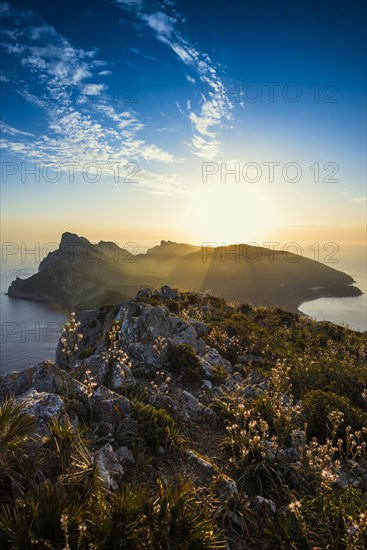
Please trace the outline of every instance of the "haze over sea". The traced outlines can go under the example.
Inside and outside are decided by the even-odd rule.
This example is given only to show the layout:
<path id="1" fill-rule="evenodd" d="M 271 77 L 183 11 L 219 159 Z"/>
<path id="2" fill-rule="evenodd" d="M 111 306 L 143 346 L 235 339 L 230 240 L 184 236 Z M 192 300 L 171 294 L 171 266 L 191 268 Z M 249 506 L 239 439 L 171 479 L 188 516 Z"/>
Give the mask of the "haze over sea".
<path id="1" fill-rule="evenodd" d="M 38 270 L 38 262 L 31 258 L 25 263 L 18 258 L 1 263 L 0 298 L 1 341 L 0 366 L 0 374 L 22 370 L 43 360 L 54 359 L 57 343 L 64 323 L 67 318 L 67 312 L 53 309 L 43 304 L 26 300 L 12 299 L 5 295 L 10 284 L 17 276 L 24 278 L 28 277 Z M 343 246 L 335 256 L 336 263 L 327 264 L 338 270 L 346 272 L 354 278 L 356 286 L 361 289 L 364 294 L 358 297 L 344 298 L 322 298 L 304 303 L 299 307 L 302 312 L 318 320 L 324 320 L 349 327 L 355 330 L 367 331 L 367 280 L 366 267 L 367 261 L 366 250 L 365 246 Z M 313 258 L 313 252 L 304 250 L 303 255 Z"/>

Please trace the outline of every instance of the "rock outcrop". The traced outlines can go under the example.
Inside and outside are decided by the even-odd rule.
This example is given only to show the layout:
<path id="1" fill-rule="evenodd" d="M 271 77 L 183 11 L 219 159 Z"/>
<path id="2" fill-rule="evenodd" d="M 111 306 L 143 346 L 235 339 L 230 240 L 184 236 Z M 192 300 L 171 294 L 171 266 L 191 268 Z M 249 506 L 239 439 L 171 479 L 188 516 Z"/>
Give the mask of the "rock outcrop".
<path id="1" fill-rule="evenodd" d="M 126 535 L 125 518 L 133 534 L 138 522 L 160 533 L 167 521 L 178 521 L 186 533 L 186 518 L 197 518 L 198 509 L 209 499 L 212 513 L 208 532 L 220 530 L 224 538 L 240 550 L 249 547 L 268 547 L 267 534 L 273 528 L 274 540 L 279 540 L 279 524 L 301 509 L 296 493 L 308 503 L 311 490 L 323 495 L 357 494 L 353 506 L 359 506 L 366 483 L 366 451 L 367 417 L 358 385 L 367 386 L 363 335 L 331 324 L 317 323 L 305 317 L 279 310 L 229 304 L 220 298 L 191 292 L 181 292 L 165 286 L 155 290 L 143 289 L 131 300 L 112 306 L 86 310 L 71 318 L 57 348 L 56 362 L 46 361 L 24 371 L 0 377 L 0 434 L 0 496 L 6 504 L 10 498 L 17 513 L 37 513 L 36 507 L 25 508 L 22 500 L 28 491 L 30 502 L 57 503 L 59 498 L 73 499 L 67 509 L 62 500 L 55 533 L 70 535 L 66 528 L 60 532 L 60 522 L 72 529 L 73 543 L 89 536 L 87 547 L 92 547 L 97 531 L 90 532 L 93 513 L 100 521 L 100 511 L 93 510 L 103 502 L 103 514 L 110 514 L 102 528 L 114 530 L 109 541 Z M 289 361 L 297 371 L 294 385 L 299 394 L 303 379 L 316 361 L 324 362 L 327 349 L 330 354 L 329 369 L 339 360 L 338 368 L 349 369 L 343 380 L 352 400 L 329 390 L 305 391 L 303 397 L 292 398 Z M 340 422 L 345 416 L 356 431 L 348 430 L 349 457 L 342 438 L 333 445 L 328 438 L 331 421 Z M 188 479 L 194 491 L 186 501 L 174 489 Z M 6 522 L 0 520 L 0 542 L 11 540 L 16 530 L 7 531 Z M 67 515 L 76 509 L 86 521 L 74 526 Z M 32 435 L 26 422 L 22 424 L 18 406 L 32 426 Z M 114 518 L 121 519 L 122 528 L 116 536 Z M 311 375 L 312 381 L 322 375 L 320 366 Z M 17 454 L 17 448 L 25 452 L 24 464 Z M 333 424 L 332 433 L 339 436 L 339 424 Z M 14 473 L 13 462 L 19 467 L 18 479 Z M 187 505 L 193 506 L 191 514 L 186 516 Z M 348 379 L 349 371 L 354 369 L 355 378 Z M 27 474 L 34 455 L 32 474 Z M 19 438 L 16 432 L 17 427 L 23 430 Z M 100 548 L 105 548 L 107 539 L 103 539 Z M 89 508 L 82 516 L 84 505 Z"/>

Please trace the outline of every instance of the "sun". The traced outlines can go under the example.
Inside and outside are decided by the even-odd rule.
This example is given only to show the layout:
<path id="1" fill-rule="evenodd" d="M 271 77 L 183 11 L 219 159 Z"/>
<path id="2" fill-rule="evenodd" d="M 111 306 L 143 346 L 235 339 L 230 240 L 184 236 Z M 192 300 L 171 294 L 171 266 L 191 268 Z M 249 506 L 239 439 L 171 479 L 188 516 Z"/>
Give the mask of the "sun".
<path id="1" fill-rule="evenodd" d="M 259 243 L 271 237 L 270 233 L 273 222 L 274 214 L 272 206 L 266 196 L 255 188 L 234 183 L 208 184 L 196 191 L 191 196 L 184 214 L 185 220 L 185 226 L 193 228 L 191 233 L 196 240 L 221 244 L 232 244 L 238 242 L 255 242 Z"/>

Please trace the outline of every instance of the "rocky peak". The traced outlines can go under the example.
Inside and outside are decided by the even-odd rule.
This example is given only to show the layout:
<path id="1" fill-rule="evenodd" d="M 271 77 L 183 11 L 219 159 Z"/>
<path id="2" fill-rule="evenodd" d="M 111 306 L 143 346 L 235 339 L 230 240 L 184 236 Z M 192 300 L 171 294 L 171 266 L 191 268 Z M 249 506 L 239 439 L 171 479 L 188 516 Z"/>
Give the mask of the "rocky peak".
<path id="1" fill-rule="evenodd" d="M 76 234 L 68 232 L 64 232 L 61 237 L 60 246 L 60 247 L 73 246 L 81 246 L 79 247 L 86 246 L 91 246 L 92 243 L 87 239 L 84 237 L 80 237 Z"/>

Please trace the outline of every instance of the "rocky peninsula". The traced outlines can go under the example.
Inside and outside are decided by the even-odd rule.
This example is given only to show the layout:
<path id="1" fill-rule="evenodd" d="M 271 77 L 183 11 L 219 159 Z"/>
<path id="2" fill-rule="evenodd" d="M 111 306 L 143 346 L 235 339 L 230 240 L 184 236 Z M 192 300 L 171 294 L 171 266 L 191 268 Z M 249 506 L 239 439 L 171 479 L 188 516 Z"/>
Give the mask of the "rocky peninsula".
<path id="1" fill-rule="evenodd" d="M 215 294 L 229 301 L 246 302 L 261 306 L 274 306 L 295 312 L 302 302 L 322 297 L 345 297 L 361 295 L 361 291 L 353 285 L 354 281 L 352 277 L 329 266 L 289 252 L 241 244 L 226 247 L 207 245 L 201 247 L 163 240 L 160 245 L 149 249 L 146 254 L 133 254 L 131 247 L 121 248 L 115 243 L 102 241 L 94 245 L 86 239 L 70 233 L 63 233 L 58 250 L 48 254 L 41 262 L 37 273 L 26 279 L 16 278 L 8 288 L 8 295 L 15 298 L 35 300 L 57 305 L 69 310 L 80 310 L 92 307 L 117 304 L 124 300 L 132 298 L 141 288 L 155 288 L 165 284 L 194 291 Z"/>

